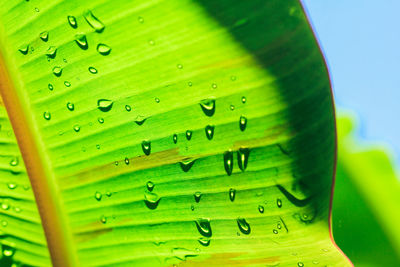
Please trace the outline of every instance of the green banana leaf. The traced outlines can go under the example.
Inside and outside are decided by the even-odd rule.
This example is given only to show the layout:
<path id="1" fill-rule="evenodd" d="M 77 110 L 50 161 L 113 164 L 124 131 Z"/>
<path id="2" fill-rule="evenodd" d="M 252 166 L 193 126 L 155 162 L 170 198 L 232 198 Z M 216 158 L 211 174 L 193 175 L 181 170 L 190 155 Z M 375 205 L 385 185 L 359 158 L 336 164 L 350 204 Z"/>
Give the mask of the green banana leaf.
<path id="1" fill-rule="evenodd" d="M 336 242 L 356 266 L 400 266 L 400 233 L 398 225 L 400 224 L 400 216 L 398 212 L 398 206 L 400 202 L 400 180 L 390 156 L 390 152 L 385 145 L 362 142 L 355 137 L 354 130 L 356 122 L 355 115 L 347 111 L 338 112 L 338 163 L 332 211 L 333 231 Z"/>
<path id="2" fill-rule="evenodd" d="M 21 153 L 20 157 L 8 125 L 9 139 L 3 142 L 3 201 L 14 208 L 2 211 L 2 220 L 9 222 L 2 230 L 3 265 L 58 266 L 346 266 L 352 265 L 334 244 L 330 231 L 330 200 L 335 161 L 335 123 L 329 79 L 323 58 L 299 1 L 156 0 L 144 1 L 120 0 L 54 0 L 2 1 L 0 7 L 1 92 Z M 31 189 L 24 190 L 28 184 L 23 161 L 32 186 L 44 231 L 40 229 Z M 9 125 L 3 108 L 2 121 Z"/>

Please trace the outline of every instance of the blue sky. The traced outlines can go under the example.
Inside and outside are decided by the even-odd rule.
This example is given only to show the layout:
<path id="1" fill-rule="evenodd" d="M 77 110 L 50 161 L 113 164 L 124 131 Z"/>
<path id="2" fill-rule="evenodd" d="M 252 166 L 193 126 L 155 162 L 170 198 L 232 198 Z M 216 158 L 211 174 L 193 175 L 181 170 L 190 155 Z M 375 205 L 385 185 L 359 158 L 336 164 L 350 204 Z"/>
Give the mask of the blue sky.
<path id="1" fill-rule="evenodd" d="M 397 163 L 400 163 L 400 14 L 400 0 L 303 0 L 325 55 L 330 70 L 333 86 L 336 104 L 338 108 L 342 107 L 356 112 L 360 119 L 360 129 L 359 134 L 362 138 L 375 142 L 385 142 L 393 149 Z"/>

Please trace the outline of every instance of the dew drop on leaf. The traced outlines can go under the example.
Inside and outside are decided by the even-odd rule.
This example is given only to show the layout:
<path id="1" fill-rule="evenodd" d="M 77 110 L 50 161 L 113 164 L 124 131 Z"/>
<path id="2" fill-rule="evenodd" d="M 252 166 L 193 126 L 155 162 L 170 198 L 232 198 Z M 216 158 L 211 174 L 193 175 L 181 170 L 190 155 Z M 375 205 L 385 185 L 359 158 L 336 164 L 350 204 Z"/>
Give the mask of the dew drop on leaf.
<path id="1" fill-rule="evenodd" d="M 2 255 L 5 257 L 9 258 L 13 256 L 15 252 L 15 248 L 12 247 L 4 244 L 2 244 Z"/>
<path id="2" fill-rule="evenodd" d="M 229 193 L 229 198 L 231 202 L 232 200 L 232 203 L 235 199 L 236 194 L 236 190 L 232 188 L 230 188 Z"/>
<path id="3" fill-rule="evenodd" d="M 258 206 L 258 210 L 260 213 L 264 213 L 264 207 L 261 205 Z"/>
<path id="4" fill-rule="evenodd" d="M 99 54 L 106 56 L 104 55 L 109 55 L 111 51 L 111 49 L 108 45 L 100 43 L 100 44 L 97 45 L 97 49 L 98 53 L 101 53 Z"/>
<path id="5" fill-rule="evenodd" d="M 9 163 L 10 166 L 14 167 L 18 165 L 19 163 L 19 159 L 16 157 L 14 157 L 14 159 L 13 157 Z"/>
<path id="6" fill-rule="evenodd" d="M 54 59 L 56 55 L 57 49 L 55 46 L 51 46 L 47 49 L 46 54 L 48 58 L 50 58 Z"/>
<path id="7" fill-rule="evenodd" d="M 214 83 L 210 86 L 214 89 L 218 88 L 217 87 L 217 84 Z"/>
<path id="8" fill-rule="evenodd" d="M 186 138 L 187 140 L 191 140 L 192 136 L 192 131 L 191 130 L 187 130 L 186 133 Z"/>
<path id="9" fill-rule="evenodd" d="M 231 76 L 230 79 L 231 77 L 231 81 L 235 81 L 236 80 L 236 76 Z"/>
<path id="10" fill-rule="evenodd" d="M 235 108 L 235 106 L 234 105 L 230 105 L 230 109 L 233 111 Z"/>
<path id="11" fill-rule="evenodd" d="M 113 105 L 113 101 L 106 99 L 99 99 L 97 102 L 98 109 L 103 112 L 107 112 L 110 111 Z"/>
<path id="12" fill-rule="evenodd" d="M 193 85 L 192 82 L 188 82 L 188 86 L 191 87 Z"/>
<path id="13" fill-rule="evenodd" d="M 71 27 L 76 29 L 78 25 L 77 24 L 76 18 L 73 16 L 69 16 L 67 17 L 68 21 L 68 22 Z"/>
<path id="14" fill-rule="evenodd" d="M 78 125 L 74 125 L 73 129 L 74 129 L 75 132 L 79 132 L 80 130 L 80 126 Z"/>
<path id="15" fill-rule="evenodd" d="M 207 238 L 202 237 L 198 239 L 198 242 L 203 246 L 209 246 L 210 244 L 210 242 L 211 240 Z"/>
<path id="16" fill-rule="evenodd" d="M 29 51 L 29 45 L 27 45 L 25 46 L 20 48 L 19 50 L 23 55 L 27 55 Z"/>
<path id="17" fill-rule="evenodd" d="M 101 223 L 106 224 L 107 223 L 107 219 L 103 214 L 100 218 Z"/>
<path id="18" fill-rule="evenodd" d="M 90 73 L 95 74 L 97 74 L 98 73 L 97 69 L 93 67 L 89 67 L 88 69 Z"/>
<path id="19" fill-rule="evenodd" d="M 3 203 L 2 202 L 1 207 L 3 210 L 8 210 L 10 208 L 9 204 L 5 203 Z"/>
<path id="20" fill-rule="evenodd" d="M 244 96 L 242 96 L 241 100 L 243 104 L 246 103 L 246 97 Z"/>
<path id="21" fill-rule="evenodd" d="M 129 165 L 130 161 L 129 162 L 129 158 L 125 157 L 124 161 L 126 165 Z"/>
<path id="22" fill-rule="evenodd" d="M 224 158 L 224 166 L 225 170 L 228 175 L 228 176 L 232 174 L 233 166 L 233 152 L 231 151 L 226 151 L 223 156 Z"/>
<path id="23" fill-rule="evenodd" d="M 139 23 L 144 23 L 144 21 L 143 17 L 140 17 L 139 15 L 138 19 Z"/>
<path id="24" fill-rule="evenodd" d="M 184 161 L 180 162 L 180 166 L 181 168 L 184 172 L 188 172 L 194 164 L 195 162 L 195 160 L 190 160 L 188 161 Z"/>
<path id="25" fill-rule="evenodd" d="M 247 166 L 250 150 L 247 148 L 240 148 L 237 152 L 238 165 L 241 171 L 246 171 L 244 170 L 248 167 Z"/>
<path id="26" fill-rule="evenodd" d="M 49 37 L 49 35 L 48 31 L 43 31 L 45 32 L 40 33 L 39 37 L 41 37 L 39 38 L 45 42 L 47 42 Z"/>
<path id="27" fill-rule="evenodd" d="M 87 22 L 96 32 L 101 33 L 104 29 L 105 27 L 103 23 L 96 17 L 93 14 L 90 10 L 86 10 L 83 15 Z"/>
<path id="28" fill-rule="evenodd" d="M 209 219 L 199 219 L 195 221 L 196 226 L 200 234 L 205 237 L 211 237 L 212 235 L 212 231 Z"/>
<path id="29" fill-rule="evenodd" d="M 155 186 L 153 182 L 149 181 L 146 183 L 147 190 L 151 192 L 152 190 L 153 192 L 154 186 Z"/>
<path id="30" fill-rule="evenodd" d="M 43 113 L 43 116 L 45 120 L 50 120 L 51 118 L 51 116 L 50 112 L 47 111 Z"/>
<path id="31" fill-rule="evenodd" d="M 62 68 L 58 66 L 57 66 L 53 68 L 53 73 L 56 77 L 60 77 L 62 73 Z"/>
<path id="32" fill-rule="evenodd" d="M 142 149 L 145 155 L 150 155 L 151 151 L 151 142 L 147 140 L 143 140 L 141 145 L 142 147 Z"/>
<path id="33" fill-rule="evenodd" d="M 177 68 L 180 69 L 184 68 L 183 67 L 183 65 L 181 64 L 177 64 Z"/>
<path id="34" fill-rule="evenodd" d="M 73 111 L 74 109 L 74 104 L 70 102 L 68 102 L 67 105 L 66 104 L 68 110 Z"/>
<path id="35" fill-rule="evenodd" d="M 85 34 L 76 34 L 75 37 L 75 41 L 76 43 L 81 49 L 86 50 L 88 49 L 88 44 L 87 39 Z"/>
<path id="36" fill-rule="evenodd" d="M 298 267 L 304 267 L 304 264 L 302 262 L 298 262 L 297 266 L 298 264 Z"/>
<path id="37" fill-rule="evenodd" d="M 49 83 L 48 86 L 48 88 L 51 92 L 54 88 L 53 85 Z"/>
<path id="38" fill-rule="evenodd" d="M 176 145 L 178 138 L 177 134 L 174 134 L 173 137 L 173 141 Z"/>
<path id="39" fill-rule="evenodd" d="M 273 233 L 276 234 L 278 234 L 278 231 L 275 229 L 273 229 Z"/>
<path id="40" fill-rule="evenodd" d="M 70 87 L 71 85 L 71 83 L 67 81 L 64 81 L 64 85 L 67 87 Z"/>
<path id="41" fill-rule="evenodd" d="M 131 106 L 129 105 L 125 105 L 125 107 L 126 111 L 130 112 L 131 110 Z"/>
<path id="42" fill-rule="evenodd" d="M 97 191 L 97 193 L 96 191 L 94 196 L 97 201 L 100 201 L 102 198 L 102 194 L 101 193 Z"/>
<path id="43" fill-rule="evenodd" d="M 102 124 L 104 123 L 104 119 L 100 117 L 99 116 L 98 121 L 101 125 Z"/>
<path id="44" fill-rule="evenodd" d="M 239 123 L 240 130 L 243 131 L 246 129 L 247 123 L 247 118 L 242 115 L 240 118 Z"/>
<path id="45" fill-rule="evenodd" d="M 14 189 L 17 187 L 17 184 L 13 183 L 8 183 L 8 185 L 7 185 L 9 189 L 13 190 Z"/>
<path id="46" fill-rule="evenodd" d="M 238 218 L 237 220 L 237 224 L 239 228 L 239 229 L 242 233 L 247 235 L 250 234 L 251 230 L 250 226 L 246 221 L 244 218 Z"/>
<path id="47" fill-rule="evenodd" d="M 145 200 L 144 198 L 145 205 L 148 206 L 146 207 L 153 210 L 156 209 L 161 199 L 156 193 L 150 192 L 145 192 L 144 196 Z"/>
<path id="48" fill-rule="evenodd" d="M 202 110 L 206 116 L 212 116 L 214 115 L 216 106 L 215 99 L 205 99 L 200 102 L 200 106 Z"/>
<path id="49" fill-rule="evenodd" d="M 156 97 L 155 100 L 156 103 L 160 103 L 160 99 Z"/>
<path id="50" fill-rule="evenodd" d="M 213 138 L 215 126 L 211 125 L 207 125 L 205 128 L 206 138 L 207 136 L 208 140 L 211 140 Z"/>
<path id="51" fill-rule="evenodd" d="M 194 193 L 194 198 L 197 204 L 198 202 L 199 204 L 202 195 L 201 192 L 198 191 Z"/>
<path id="52" fill-rule="evenodd" d="M 138 117 L 137 119 L 136 117 L 135 123 L 140 126 L 143 125 L 147 118 L 142 117 Z"/>
<path id="53" fill-rule="evenodd" d="M 279 209 L 280 208 L 282 207 L 282 203 L 281 199 L 278 198 L 276 202 Z"/>

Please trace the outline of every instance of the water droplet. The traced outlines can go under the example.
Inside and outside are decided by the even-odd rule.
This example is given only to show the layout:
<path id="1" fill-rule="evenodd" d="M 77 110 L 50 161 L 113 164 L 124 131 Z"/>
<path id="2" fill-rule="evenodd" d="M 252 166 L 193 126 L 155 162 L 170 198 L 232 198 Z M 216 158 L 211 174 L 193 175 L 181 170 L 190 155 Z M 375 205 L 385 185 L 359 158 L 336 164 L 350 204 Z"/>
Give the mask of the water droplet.
<path id="1" fill-rule="evenodd" d="M 102 124 L 104 123 L 104 119 L 100 117 L 99 116 L 98 121 L 101 125 Z"/>
<path id="2" fill-rule="evenodd" d="M 129 105 L 125 105 L 125 107 L 126 111 L 130 112 L 131 110 L 131 106 Z"/>
<path id="3" fill-rule="evenodd" d="M 111 197 L 112 193 L 108 191 L 106 193 L 107 197 Z"/>
<path id="4" fill-rule="evenodd" d="M 191 87 L 193 85 L 192 82 L 188 82 L 188 86 Z"/>
<path id="5" fill-rule="evenodd" d="M 201 245 L 205 246 L 209 246 L 210 244 L 210 242 L 211 240 L 207 238 L 202 237 L 198 239 L 198 241 Z"/>
<path id="6" fill-rule="evenodd" d="M 156 103 L 160 103 L 160 99 L 156 97 L 155 100 Z"/>
<path id="7" fill-rule="evenodd" d="M 102 194 L 101 193 L 97 191 L 97 193 L 96 191 L 94 196 L 97 201 L 100 201 L 102 198 Z"/>
<path id="8" fill-rule="evenodd" d="M 298 267 L 304 267 L 304 264 L 302 262 L 298 262 L 297 266 L 298 264 Z"/>
<path id="9" fill-rule="evenodd" d="M 280 223 L 277 223 L 277 228 L 279 229 L 283 228 L 282 227 Z"/>
<path id="10" fill-rule="evenodd" d="M 140 17 L 139 15 L 138 19 L 139 23 L 144 23 L 144 21 L 143 17 Z"/>
<path id="11" fill-rule="evenodd" d="M 108 223 L 107 222 L 107 219 L 103 214 L 100 218 L 100 221 L 104 224 Z"/>
<path id="12" fill-rule="evenodd" d="M 196 226 L 200 234 L 205 237 L 209 237 L 209 239 L 212 235 L 212 231 L 209 219 L 198 219 L 196 222 L 195 220 Z"/>
<path id="13" fill-rule="evenodd" d="M 96 144 L 96 148 L 99 149 L 100 149 L 100 145 L 98 144 Z"/>
<path id="14" fill-rule="evenodd" d="M 99 54 L 106 56 L 104 55 L 109 55 L 111 51 L 111 49 L 108 45 L 100 43 L 100 44 L 97 45 L 97 49 L 98 53 L 101 53 Z"/>
<path id="15" fill-rule="evenodd" d="M 74 125 L 73 129 L 74 129 L 75 132 L 79 132 L 80 130 L 80 126 L 78 125 Z"/>
<path id="16" fill-rule="evenodd" d="M 281 199 L 278 198 L 276 202 L 279 209 L 280 208 L 282 207 L 282 203 Z"/>
<path id="17" fill-rule="evenodd" d="M 93 14 L 90 10 L 86 10 L 83 15 L 87 22 L 96 32 L 101 33 L 104 29 L 105 27 L 103 23 L 96 17 Z"/>
<path id="18" fill-rule="evenodd" d="M 57 49 L 55 46 L 51 46 L 47 49 L 46 54 L 48 58 L 50 58 L 54 59 L 56 55 Z"/>
<path id="19" fill-rule="evenodd" d="M 156 41 L 152 40 L 147 41 L 149 42 L 149 44 L 153 46 L 154 44 L 155 46 L 155 42 Z"/>
<path id="20" fill-rule="evenodd" d="M 43 113 L 43 115 L 44 119 L 49 120 L 51 119 L 51 115 L 50 112 L 47 111 Z"/>
<path id="21" fill-rule="evenodd" d="M 230 79 L 231 77 L 231 81 L 235 81 L 236 80 L 236 76 L 231 76 Z"/>
<path id="22" fill-rule="evenodd" d="M 177 134 L 174 134 L 173 137 L 173 141 L 176 145 L 178 138 Z"/>
<path id="23" fill-rule="evenodd" d="M 97 102 L 98 109 L 102 111 L 103 112 L 107 112 L 111 109 L 113 105 L 113 101 L 106 99 L 99 99 Z"/>
<path id="24" fill-rule="evenodd" d="M 246 103 L 246 97 L 244 96 L 242 96 L 241 100 L 243 104 Z"/>
<path id="25" fill-rule="evenodd" d="M 264 207 L 261 205 L 258 206 L 258 210 L 260 213 L 264 213 Z"/>
<path id="26" fill-rule="evenodd" d="M 52 84 L 49 83 L 48 85 L 48 89 L 52 91 L 54 89 Z"/>
<path id="27" fill-rule="evenodd" d="M 142 149 L 145 155 L 150 155 L 151 151 L 151 142 L 147 140 L 143 140 L 141 145 L 142 147 Z"/>
<path id="28" fill-rule="evenodd" d="M 99 73 L 98 72 L 96 68 L 90 66 L 88 69 L 90 73 L 95 74 Z"/>
<path id="29" fill-rule="evenodd" d="M 191 140 L 192 136 L 192 131 L 191 130 L 187 130 L 186 133 L 186 138 L 187 140 Z"/>
<path id="30" fill-rule="evenodd" d="M 19 50 L 23 55 L 27 55 L 29 51 L 29 45 L 27 45 L 25 46 L 20 48 Z"/>
<path id="31" fill-rule="evenodd" d="M 233 202 L 235 199 L 236 194 L 236 190 L 232 188 L 230 188 L 229 193 L 229 199 Z"/>
<path id="32" fill-rule="evenodd" d="M 205 127 L 205 129 L 206 137 L 210 140 L 212 139 L 214 134 L 214 130 L 215 126 L 209 125 Z"/>
<path id="33" fill-rule="evenodd" d="M 233 152 L 231 151 L 226 151 L 223 156 L 224 156 L 224 166 L 225 170 L 229 177 L 232 173 L 233 167 Z"/>
<path id="34" fill-rule="evenodd" d="M 78 25 L 77 24 L 76 18 L 73 16 L 68 16 L 67 18 L 70 26 L 73 28 L 77 28 Z"/>
<path id="35" fill-rule="evenodd" d="M 181 64 L 177 64 L 177 68 L 180 69 L 184 68 L 183 67 L 183 65 Z"/>
<path id="36" fill-rule="evenodd" d="M 278 234 L 278 231 L 275 229 L 273 229 L 273 233 L 276 234 Z"/>
<path id="37" fill-rule="evenodd" d="M 47 42 L 49 37 L 49 35 L 48 31 L 43 31 L 45 32 L 40 33 L 39 37 L 45 42 Z"/>
<path id="38" fill-rule="evenodd" d="M 8 183 L 8 188 L 12 190 L 16 188 L 17 186 L 17 184 L 13 183 Z"/>
<path id="39" fill-rule="evenodd" d="M 239 123 L 240 130 L 243 131 L 246 129 L 247 123 L 247 118 L 242 115 L 240 118 Z"/>
<path id="40" fill-rule="evenodd" d="M 230 109 L 233 111 L 235 108 L 235 106 L 234 105 L 230 105 Z"/>
<path id="41" fill-rule="evenodd" d="M 148 181 L 146 185 L 149 192 L 150 190 L 150 192 L 153 191 L 154 187 L 155 186 L 153 182 L 149 181 Z"/>
<path id="42" fill-rule="evenodd" d="M 215 99 L 204 99 L 206 100 L 202 100 L 200 103 L 201 108 L 206 116 L 212 116 L 214 115 L 216 106 Z"/>
<path id="43" fill-rule="evenodd" d="M 247 148 L 240 148 L 237 152 L 238 165 L 241 171 L 246 171 L 244 170 L 248 167 L 247 166 L 250 150 Z"/>
<path id="44" fill-rule="evenodd" d="M 244 218 L 239 218 L 238 217 L 237 222 L 239 229 L 242 233 L 247 235 L 250 234 L 251 230 L 250 226 L 246 221 Z"/>
<path id="45" fill-rule="evenodd" d="M 70 87 L 71 85 L 71 83 L 67 81 L 64 81 L 64 85 L 67 87 Z"/>
<path id="46" fill-rule="evenodd" d="M 214 83 L 210 86 L 214 89 L 218 88 L 217 87 L 217 84 Z"/>
<path id="47" fill-rule="evenodd" d="M 56 77 L 60 77 L 62 73 L 62 68 L 58 66 L 57 66 L 53 68 L 53 73 Z"/>
<path id="48" fill-rule="evenodd" d="M 75 37 L 75 41 L 80 48 L 84 50 L 87 50 L 88 48 L 88 44 L 87 39 L 85 34 L 76 34 Z"/>
<path id="49" fill-rule="evenodd" d="M 199 203 L 202 195 L 201 192 L 197 191 L 196 193 L 195 191 L 194 198 L 197 203 Z"/>
<path id="50" fill-rule="evenodd" d="M 15 248 L 12 247 L 4 244 L 2 244 L 2 253 L 4 257 L 8 257 L 9 258 L 13 256 L 15 252 Z"/>
<path id="51" fill-rule="evenodd" d="M 67 105 L 66 104 L 68 110 L 73 111 L 74 109 L 74 104 L 70 102 L 68 102 Z"/>
<path id="52" fill-rule="evenodd" d="M 180 162 L 181 169 L 185 172 L 188 172 L 191 168 L 195 162 L 195 160 L 187 160 L 189 161 L 184 161 Z"/>
<path id="53" fill-rule="evenodd" d="M 193 212 L 195 208 L 194 205 L 191 205 L 191 209 Z"/>
<path id="54" fill-rule="evenodd" d="M 147 118 L 141 117 L 137 117 L 135 121 L 136 124 L 140 126 L 143 125 Z"/>
<path id="55" fill-rule="evenodd" d="M 145 192 L 144 196 L 145 200 L 144 201 L 146 205 L 149 209 L 156 209 L 161 199 L 158 195 L 152 192 Z"/>
<path id="56" fill-rule="evenodd" d="M 129 158 L 125 157 L 124 161 L 126 165 L 129 165 L 130 161 L 129 162 Z"/>
<path id="57" fill-rule="evenodd" d="M 14 167 L 18 165 L 19 163 L 19 159 L 17 157 L 13 157 L 15 158 L 12 158 L 10 162 L 9 161 L 10 166 Z"/>
<path id="58" fill-rule="evenodd" d="M 3 210 L 8 210 L 10 208 L 9 204 L 5 203 L 3 203 L 2 202 L 1 207 Z"/>
<path id="59" fill-rule="evenodd" d="M 1 224 L 2 224 L 3 227 L 6 227 L 8 224 L 8 222 L 4 220 L 3 220 Z"/>

